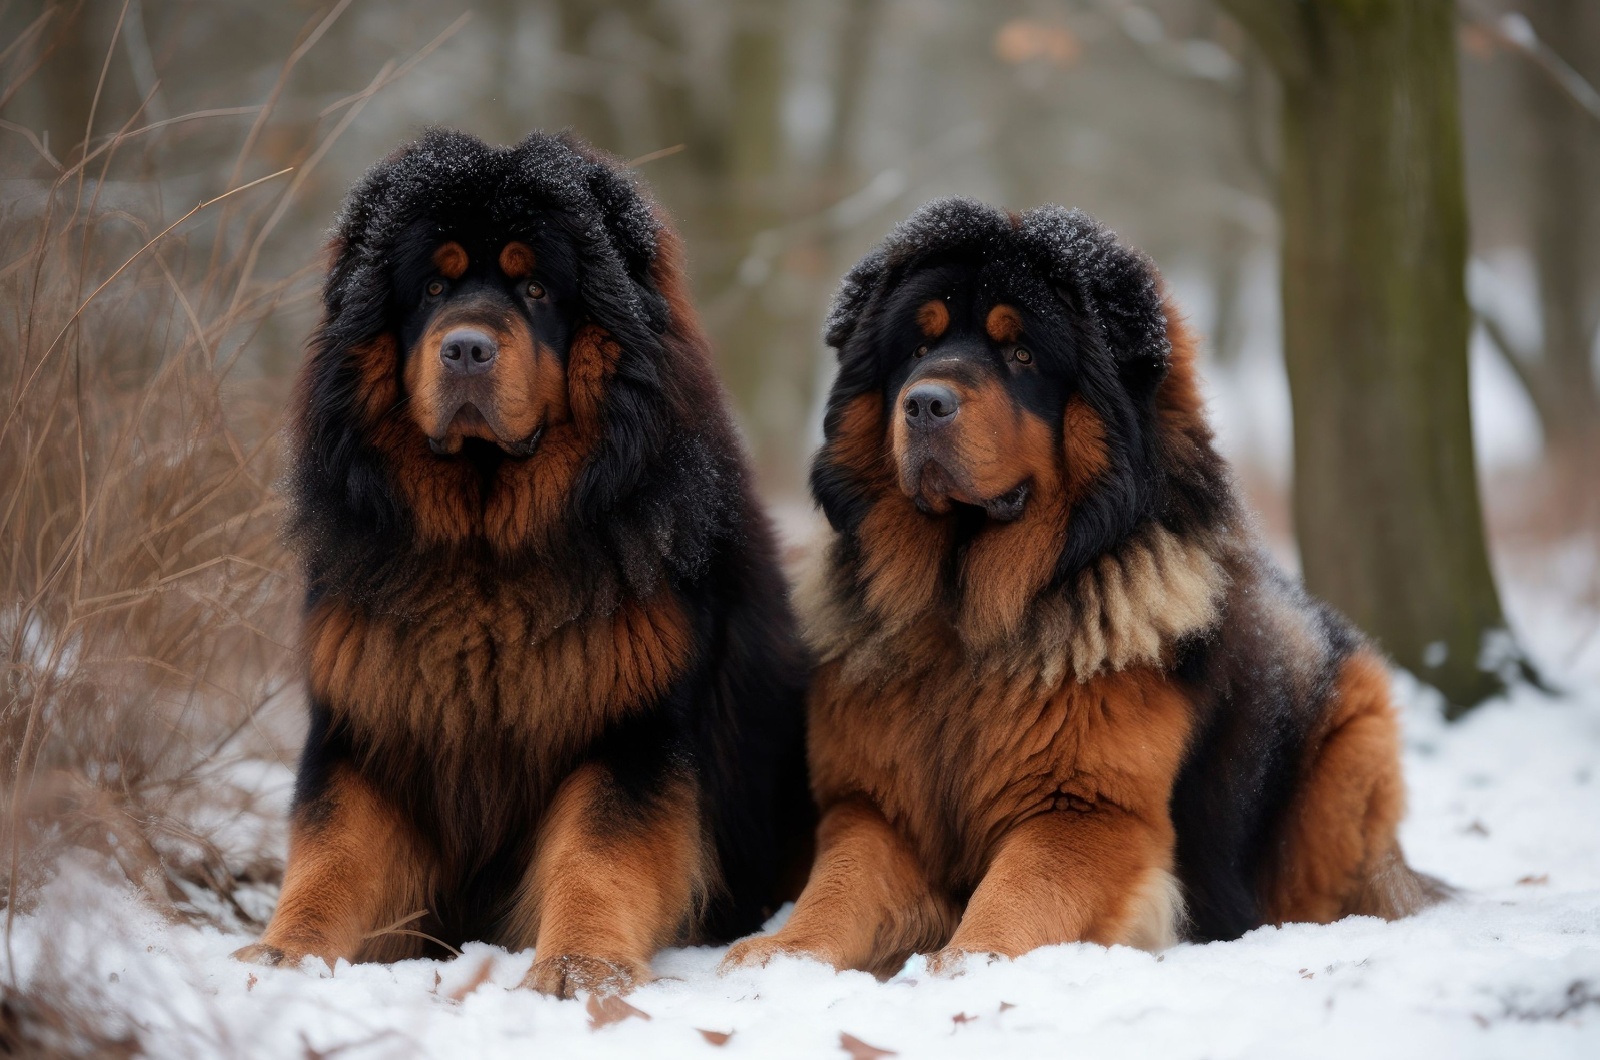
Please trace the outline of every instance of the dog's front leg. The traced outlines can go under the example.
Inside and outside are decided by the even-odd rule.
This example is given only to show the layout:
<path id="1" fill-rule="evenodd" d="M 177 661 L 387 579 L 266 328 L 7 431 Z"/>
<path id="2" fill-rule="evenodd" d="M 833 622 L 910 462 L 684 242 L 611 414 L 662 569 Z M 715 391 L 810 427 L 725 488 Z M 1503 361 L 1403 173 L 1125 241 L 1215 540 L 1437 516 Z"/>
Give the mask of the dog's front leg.
<path id="1" fill-rule="evenodd" d="M 1084 809 L 1054 809 L 1032 816 L 1014 826 L 1001 840 L 948 946 L 930 961 L 936 971 L 955 972 L 967 955 L 1017 956 L 1044 945 L 1075 941 L 1128 945 L 1156 951 L 1174 943 L 1182 915 L 1181 890 L 1172 874 L 1174 833 L 1164 814 L 1150 821 L 1126 810 L 1102 804 Z"/>
<path id="2" fill-rule="evenodd" d="M 331 768 L 317 789 L 299 800 L 292 814 L 289 851 L 282 890 L 275 912 L 260 942 L 234 952 L 236 959 L 266 964 L 296 964 L 307 955 L 319 956 L 331 965 L 340 958 L 354 960 L 368 947 L 369 933 L 424 907 L 429 892 L 434 858 L 408 819 L 351 765 L 341 763 Z"/>
<path id="3" fill-rule="evenodd" d="M 682 937 L 704 892 L 708 858 L 696 784 L 688 774 L 670 775 L 647 795 L 629 791 L 606 765 L 589 762 L 563 781 L 540 827 L 532 867 L 515 901 L 508 934 L 513 945 L 534 945 L 537 959 L 522 983 L 546 994 L 572 998 L 578 991 L 622 993 L 649 979 L 649 963 L 656 950 Z"/>

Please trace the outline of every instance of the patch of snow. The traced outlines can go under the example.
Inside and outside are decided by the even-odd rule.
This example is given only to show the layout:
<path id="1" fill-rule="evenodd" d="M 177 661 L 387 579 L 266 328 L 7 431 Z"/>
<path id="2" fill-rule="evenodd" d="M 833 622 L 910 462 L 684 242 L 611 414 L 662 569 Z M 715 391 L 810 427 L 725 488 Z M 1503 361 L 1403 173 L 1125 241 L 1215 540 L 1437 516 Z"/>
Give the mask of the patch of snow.
<path id="1" fill-rule="evenodd" d="M 594 1029 L 584 1003 L 548 999 L 516 987 L 533 956 L 475 944 L 454 960 L 272 970 L 235 964 L 228 955 L 248 934 L 166 923 L 127 888 L 111 887 L 88 854 L 70 856 L 34 911 L 18 917 L 13 944 L 20 981 L 80 995 L 114 1025 L 137 1024 L 151 1055 L 302 1055 L 308 1047 L 349 1057 L 526 1055 L 768 1057 L 841 1055 L 840 1034 L 907 1056 L 1046 1055 L 1201 1057 L 1558 1057 L 1600 1054 L 1600 741 L 1600 685 L 1591 674 L 1581 694 L 1555 701 L 1527 689 L 1447 726 L 1430 692 L 1401 674 L 1411 811 L 1401 833 L 1411 863 L 1463 889 L 1459 898 L 1402 923 L 1354 918 L 1329 926 L 1265 927 L 1229 943 L 1177 946 L 1161 955 L 1082 944 L 1048 947 L 1016 961 L 973 966 L 953 980 L 930 976 L 920 957 L 886 983 L 793 958 L 719 977 L 720 948 L 669 949 L 654 963 L 659 978 L 627 999 L 650 1019 L 631 1017 Z M 263 785 L 280 786 L 282 771 L 266 769 Z M 701 1031 L 733 1034 L 716 1046 Z"/>
<path id="2" fill-rule="evenodd" d="M 1529 467 L 1539 461 L 1543 448 L 1543 435 L 1536 411 L 1525 389 L 1492 345 L 1482 326 L 1474 328 L 1469 350 L 1470 406 L 1474 446 L 1480 478 L 1492 472 Z"/>

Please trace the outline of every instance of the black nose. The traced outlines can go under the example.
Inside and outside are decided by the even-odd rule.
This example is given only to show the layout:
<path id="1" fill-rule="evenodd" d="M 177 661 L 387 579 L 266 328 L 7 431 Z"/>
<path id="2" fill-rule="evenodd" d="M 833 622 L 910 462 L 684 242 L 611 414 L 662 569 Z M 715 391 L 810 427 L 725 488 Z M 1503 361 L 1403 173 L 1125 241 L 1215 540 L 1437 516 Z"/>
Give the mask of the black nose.
<path id="1" fill-rule="evenodd" d="M 494 364 L 498 351 L 495 340 L 480 330 L 469 328 L 459 328 L 449 332 L 442 341 L 439 356 L 447 372 L 455 374 L 475 375 L 487 372 Z"/>
<path id="2" fill-rule="evenodd" d="M 942 384 L 931 382 L 915 384 L 904 397 L 904 413 L 908 424 L 915 429 L 934 429 L 944 426 L 952 420 L 959 408 L 959 398 L 952 389 Z"/>

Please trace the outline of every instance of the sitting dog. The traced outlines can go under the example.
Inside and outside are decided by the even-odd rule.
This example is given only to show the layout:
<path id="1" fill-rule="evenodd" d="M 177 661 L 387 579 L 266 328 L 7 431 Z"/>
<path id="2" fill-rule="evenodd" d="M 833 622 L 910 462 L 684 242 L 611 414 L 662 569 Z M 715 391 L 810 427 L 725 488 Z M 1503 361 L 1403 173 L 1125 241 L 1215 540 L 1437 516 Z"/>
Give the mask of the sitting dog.
<path id="1" fill-rule="evenodd" d="M 294 398 L 290 528 L 308 580 L 304 633 L 311 721 L 294 797 L 289 855 L 280 902 L 262 940 L 237 955 L 255 961 L 398 959 L 472 939 L 537 950 L 525 984 L 550 994 L 625 990 L 648 977 L 651 955 L 666 943 L 725 940 L 755 930 L 778 903 L 781 866 L 808 843 L 813 822 L 803 766 L 803 658 L 768 524 L 759 511 L 688 292 L 676 235 L 622 167 L 573 140 L 535 134 L 514 148 L 494 148 L 461 133 L 434 132 L 379 164 L 351 191 L 336 228 L 323 309 Z"/>

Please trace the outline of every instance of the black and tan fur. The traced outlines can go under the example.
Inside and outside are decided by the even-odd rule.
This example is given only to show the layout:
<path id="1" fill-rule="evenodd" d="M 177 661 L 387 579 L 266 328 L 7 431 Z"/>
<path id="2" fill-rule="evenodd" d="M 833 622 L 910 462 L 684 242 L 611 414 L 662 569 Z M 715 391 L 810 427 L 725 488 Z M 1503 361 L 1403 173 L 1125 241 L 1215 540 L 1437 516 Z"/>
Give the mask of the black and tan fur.
<path id="1" fill-rule="evenodd" d="M 809 765 L 822 815 L 811 881 L 782 930 L 735 946 L 728 964 L 759 963 L 782 951 L 887 975 L 918 951 L 946 970 L 971 953 L 1015 956 L 1042 945 L 1077 940 L 1159 949 L 1181 938 L 1224 940 L 1263 923 L 1408 913 L 1430 896 L 1432 884 L 1405 867 L 1395 835 L 1403 804 L 1396 721 L 1381 660 L 1344 621 L 1270 567 L 1238 506 L 1200 407 L 1193 340 L 1160 289 L 1152 266 L 1082 215 L 1050 206 L 1014 216 L 962 199 L 923 207 L 845 279 L 827 333 L 841 360 L 811 483 L 834 533 L 801 608 L 818 664 L 809 698 Z"/>
<path id="2" fill-rule="evenodd" d="M 648 977 L 651 955 L 670 942 L 724 940 L 754 930 L 777 903 L 781 867 L 810 837 L 802 742 L 804 661 L 765 518 L 758 511 L 690 299 L 675 235 L 621 167 L 571 140 L 535 134 L 514 148 L 494 148 L 463 134 L 435 132 L 377 165 L 351 193 L 337 226 L 321 321 L 299 380 L 292 435 L 292 532 L 308 581 L 304 634 L 311 725 L 298 775 L 283 896 L 261 942 L 239 955 L 261 961 L 395 959 L 472 939 L 537 950 L 526 984 L 547 993 L 624 989 Z"/>

